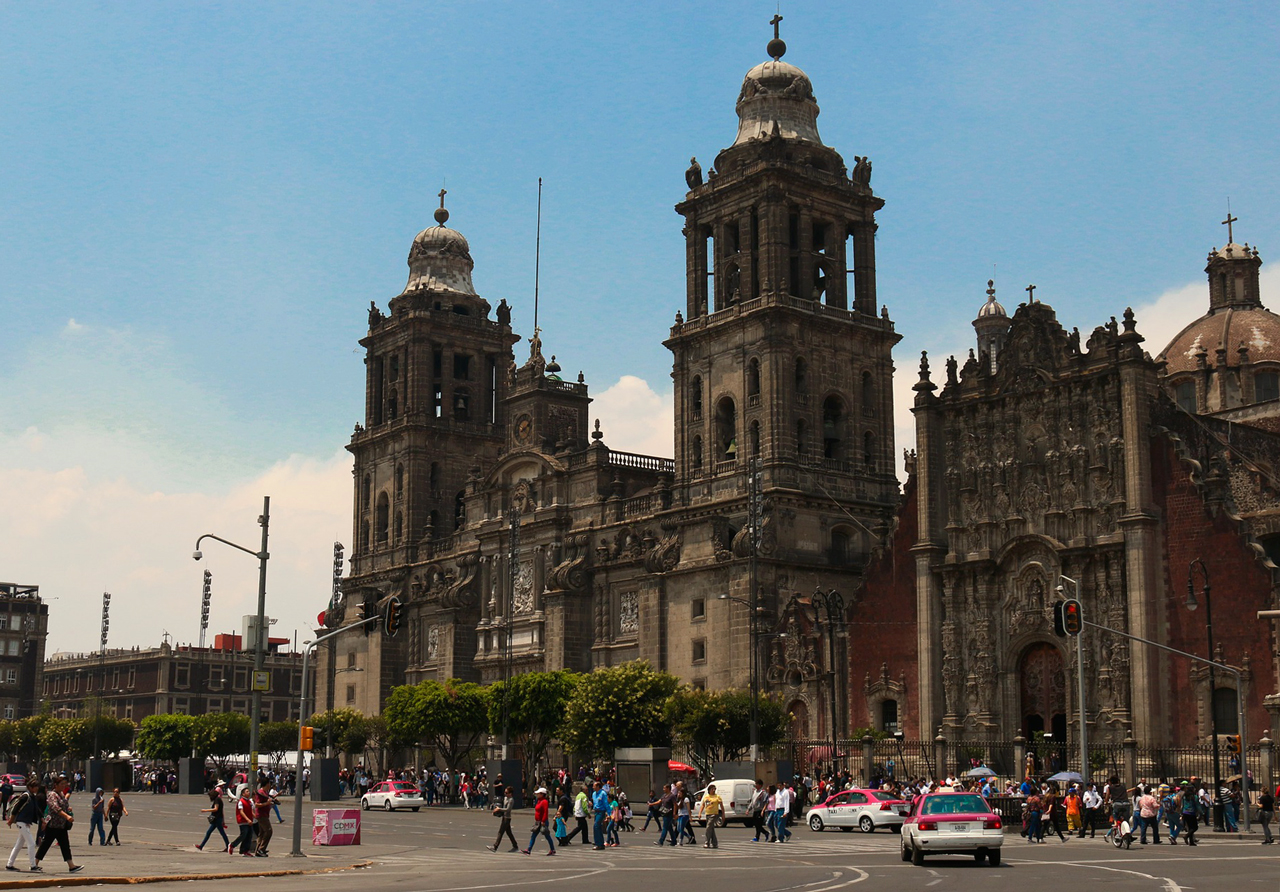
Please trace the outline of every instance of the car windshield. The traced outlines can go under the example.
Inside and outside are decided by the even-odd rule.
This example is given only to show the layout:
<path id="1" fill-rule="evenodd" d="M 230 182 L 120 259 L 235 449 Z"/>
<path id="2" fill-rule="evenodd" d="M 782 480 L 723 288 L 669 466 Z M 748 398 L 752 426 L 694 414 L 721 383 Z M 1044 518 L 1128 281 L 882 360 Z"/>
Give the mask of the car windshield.
<path id="1" fill-rule="evenodd" d="M 900 797 L 888 792 L 880 791 L 876 791 L 872 794 L 877 799 L 881 801 L 900 801 Z"/>
<path id="2" fill-rule="evenodd" d="M 922 813 L 929 815 L 958 814 L 989 813 L 990 809 L 981 796 L 974 794 L 962 794 L 958 795 L 932 796 L 926 800 Z"/>

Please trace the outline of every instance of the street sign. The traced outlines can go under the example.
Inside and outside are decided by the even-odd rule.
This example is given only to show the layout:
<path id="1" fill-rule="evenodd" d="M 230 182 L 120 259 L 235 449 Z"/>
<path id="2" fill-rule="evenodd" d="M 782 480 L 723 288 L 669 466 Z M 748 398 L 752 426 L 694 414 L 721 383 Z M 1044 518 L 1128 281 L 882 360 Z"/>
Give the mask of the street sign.
<path id="1" fill-rule="evenodd" d="M 271 677 L 270 670 L 254 670 L 252 676 L 252 685 L 251 690 L 261 692 L 269 692 L 271 685 Z"/>

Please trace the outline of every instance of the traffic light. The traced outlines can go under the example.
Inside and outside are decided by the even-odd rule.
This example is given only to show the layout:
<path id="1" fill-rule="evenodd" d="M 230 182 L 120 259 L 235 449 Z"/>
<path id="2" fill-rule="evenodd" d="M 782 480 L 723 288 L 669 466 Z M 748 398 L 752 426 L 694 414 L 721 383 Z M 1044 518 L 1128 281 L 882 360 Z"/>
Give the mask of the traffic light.
<path id="1" fill-rule="evenodd" d="M 1240 735 L 1228 735 L 1226 738 L 1226 748 L 1228 753 L 1237 755 L 1241 753 L 1241 739 Z"/>
<path id="2" fill-rule="evenodd" d="M 1080 601 L 1073 599 L 1063 602 L 1062 612 L 1063 616 L 1063 625 L 1066 635 L 1077 636 L 1081 633 L 1083 626 L 1082 607 Z"/>
<path id="3" fill-rule="evenodd" d="M 364 622 L 370 617 L 370 603 L 367 601 L 361 601 L 357 606 L 357 620 L 363 633 L 367 636 L 371 630 L 372 623 Z"/>
<path id="4" fill-rule="evenodd" d="M 383 619 L 383 630 L 387 637 L 394 637 L 398 631 L 402 620 L 402 604 L 398 596 L 392 596 L 385 605 Z"/>
<path id="5" fill-rule="evenodd" d="M 301 726 L 300 731 L 300 749 L 303 751 L 311 751 L 314 747 L 314 728 L 310 726 Z"/>
<path id="6" fill-rule="evenodd" d="M 1054 615 L 1054 633 L 1059 637 L 1066 637 L 1067 633 L 1065 628 L 1064 611 L 1065 600 L 1058 600 L 1053 603 Z"/>

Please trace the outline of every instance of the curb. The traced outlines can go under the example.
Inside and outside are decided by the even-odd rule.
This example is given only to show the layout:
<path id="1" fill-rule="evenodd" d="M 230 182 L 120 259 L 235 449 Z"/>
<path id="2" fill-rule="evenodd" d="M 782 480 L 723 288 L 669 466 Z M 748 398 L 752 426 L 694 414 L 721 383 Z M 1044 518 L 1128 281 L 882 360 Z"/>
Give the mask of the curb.
<path id="1" fill-rule="evenodd" d="M 43 876 L 35 879 L 20 881 L 0 881 L 0 889 L 11 889 L 102 885 L 124 885 L 211 880 L 220 880 L 285 876 L 319 875 L 349 870 L 370 868 L 373 861 L 361 861 L 353 864 L 312 869 L 301 868 L 234 873 L 230 872 L 203 874 L 181 874 L 133 877 L 121 876 L 108 877 L 86 876 L 82 873 L 73 875 L 59 874 L 55 876 Z"/>

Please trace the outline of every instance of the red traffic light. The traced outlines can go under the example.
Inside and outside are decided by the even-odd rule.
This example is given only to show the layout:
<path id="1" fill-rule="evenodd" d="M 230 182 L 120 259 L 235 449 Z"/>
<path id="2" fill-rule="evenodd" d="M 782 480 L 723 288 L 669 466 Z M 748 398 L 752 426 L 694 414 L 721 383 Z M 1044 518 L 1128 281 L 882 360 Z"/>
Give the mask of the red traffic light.
<path id="1" fill-rule="evenodd" d="M 1064 602 L 1062 610 L 1064 631 L 1069 635 L 1079 635 L 1083 627 L 1082 606 L 1078 600 L 1071 599 Z"/>

